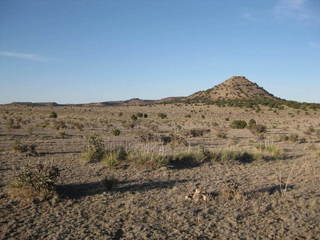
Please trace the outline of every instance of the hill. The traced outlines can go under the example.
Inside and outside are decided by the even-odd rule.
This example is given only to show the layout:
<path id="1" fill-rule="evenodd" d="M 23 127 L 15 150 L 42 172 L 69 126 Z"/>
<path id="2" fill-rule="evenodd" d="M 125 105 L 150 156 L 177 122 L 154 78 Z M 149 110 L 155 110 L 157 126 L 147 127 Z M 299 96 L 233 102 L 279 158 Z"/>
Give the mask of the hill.
<path id="1" fill-rule="evenodd" d="M 207 90 L 198 92 L 186 98 L 192 100 L 198 99 L 214 101 L 229 100 L 247 100 L 259 98 L 266 98 L 276 100 L 276 97 L 259 86 L 257 84 L 250 81 L 244 76 L 233 76 L 222 83 L 214 87 Z"/>

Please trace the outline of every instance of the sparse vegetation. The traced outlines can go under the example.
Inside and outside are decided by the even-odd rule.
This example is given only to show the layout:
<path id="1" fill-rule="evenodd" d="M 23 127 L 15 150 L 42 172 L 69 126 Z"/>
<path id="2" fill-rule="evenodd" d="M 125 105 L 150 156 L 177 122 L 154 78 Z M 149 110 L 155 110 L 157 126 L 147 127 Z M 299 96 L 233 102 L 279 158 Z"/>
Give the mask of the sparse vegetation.
<path id="1" fill-rule="evenodd" d="M 102 138 L 98 135 L 97 134 L 93 134 L 89 136 L 86 139 L 87 142 L 85 150 L 83 153 L 83 159 L 84 159 L 86 163 L 96 162 L 100 161 L 103 157 L 105 152 L 104 145 Z"/>
<path id="2" fill-rule="evenodd" d="M 242 120 L 234 120 L 233 122 L 232 120 L 230 127 L 236 129 L 244 129 L 247 125 L 246 121 Z"/>
<path id="3" fill-rule="evenodd" d="M 39 164 L 35 166 L 26 166 L 21 169 L 16 177 L 9 186 L 8 191 L 11 196 L 18 199 L 23 200 L 47 200 L 55 196 L 56 196 L 56 185 L 60 172 L 58 168 L 53 166 L 46 166 Z"/>

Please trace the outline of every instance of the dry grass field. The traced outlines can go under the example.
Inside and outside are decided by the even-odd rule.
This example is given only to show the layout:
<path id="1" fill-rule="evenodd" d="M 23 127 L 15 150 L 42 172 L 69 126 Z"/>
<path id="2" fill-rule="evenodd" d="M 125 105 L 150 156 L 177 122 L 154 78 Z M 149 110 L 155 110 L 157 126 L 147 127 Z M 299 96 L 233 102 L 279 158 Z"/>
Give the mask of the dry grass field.
<path id="1" fill-rule="evenodd" d="M 74 106 L 40 107 L 5 105 L 0 106 L 0 239 L 176 239 L 320 239 L 320 110 L 299 110 L 286 107 L 282 110 L 263 107 L 258 111 L 246 108 L 220 107 L 214 105 L 192 104 L 158 104 L 146 106 L 86 107 Z M 233 120 L 245 120 L 247 126 Z"/>

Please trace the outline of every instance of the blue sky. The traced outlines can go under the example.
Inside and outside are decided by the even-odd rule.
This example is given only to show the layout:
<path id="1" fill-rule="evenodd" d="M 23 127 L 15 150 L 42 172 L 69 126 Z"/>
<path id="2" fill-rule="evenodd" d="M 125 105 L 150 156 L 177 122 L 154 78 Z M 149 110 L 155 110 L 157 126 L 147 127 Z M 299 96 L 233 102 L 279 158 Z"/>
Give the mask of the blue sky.
<path id="1" fill-rule="evenodd" d="M 157 99 L 170 96 L 185 96 L 211 87 L 234 75 L 244 75 L 250 80 L 257 83 L 275 95 L 284 98 L 301 101 L 320 102 L 320 0 L 167 0 L 74 0 L 0 0 L 0 103 L 8 103 L 14 101 L 55 101 L 61 103 L 80 103 L 127 99 L 135 97 L 146 99 Z"/>

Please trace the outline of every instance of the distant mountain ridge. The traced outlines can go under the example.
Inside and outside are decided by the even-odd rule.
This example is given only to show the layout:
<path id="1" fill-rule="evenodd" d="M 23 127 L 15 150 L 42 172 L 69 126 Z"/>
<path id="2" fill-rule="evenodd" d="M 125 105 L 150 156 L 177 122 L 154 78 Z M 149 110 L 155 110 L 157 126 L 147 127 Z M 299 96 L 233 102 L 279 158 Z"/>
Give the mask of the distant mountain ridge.
<path id="1" fill-rule="evenodd" d="M 178 103 L 202 103 L 235 106 L 249 106 L 261 104 L 272 107 L 276 106 L 285 105 L 296 108 L 304 107 L 301 104 L 309 105 L 315 108 L 320 108 L 320 104 L 310 103 L 301 103 L 294 101 L 289 101 L 276 97 L 255 83 L 250 81 L 245 76 L 234 76 L 207 90 L 197 92 L 187 97 L 169 97 L 157 100 L 145 100 L 137 98 L 121 101 L 107 101 L 95 103 L 77 104 L 59 104 L 55 102 L 38 102 L 34 103 L 30 102 L 14 102 L 9 105 L 39 106 L 134 106 L 155 104 Z"/>

